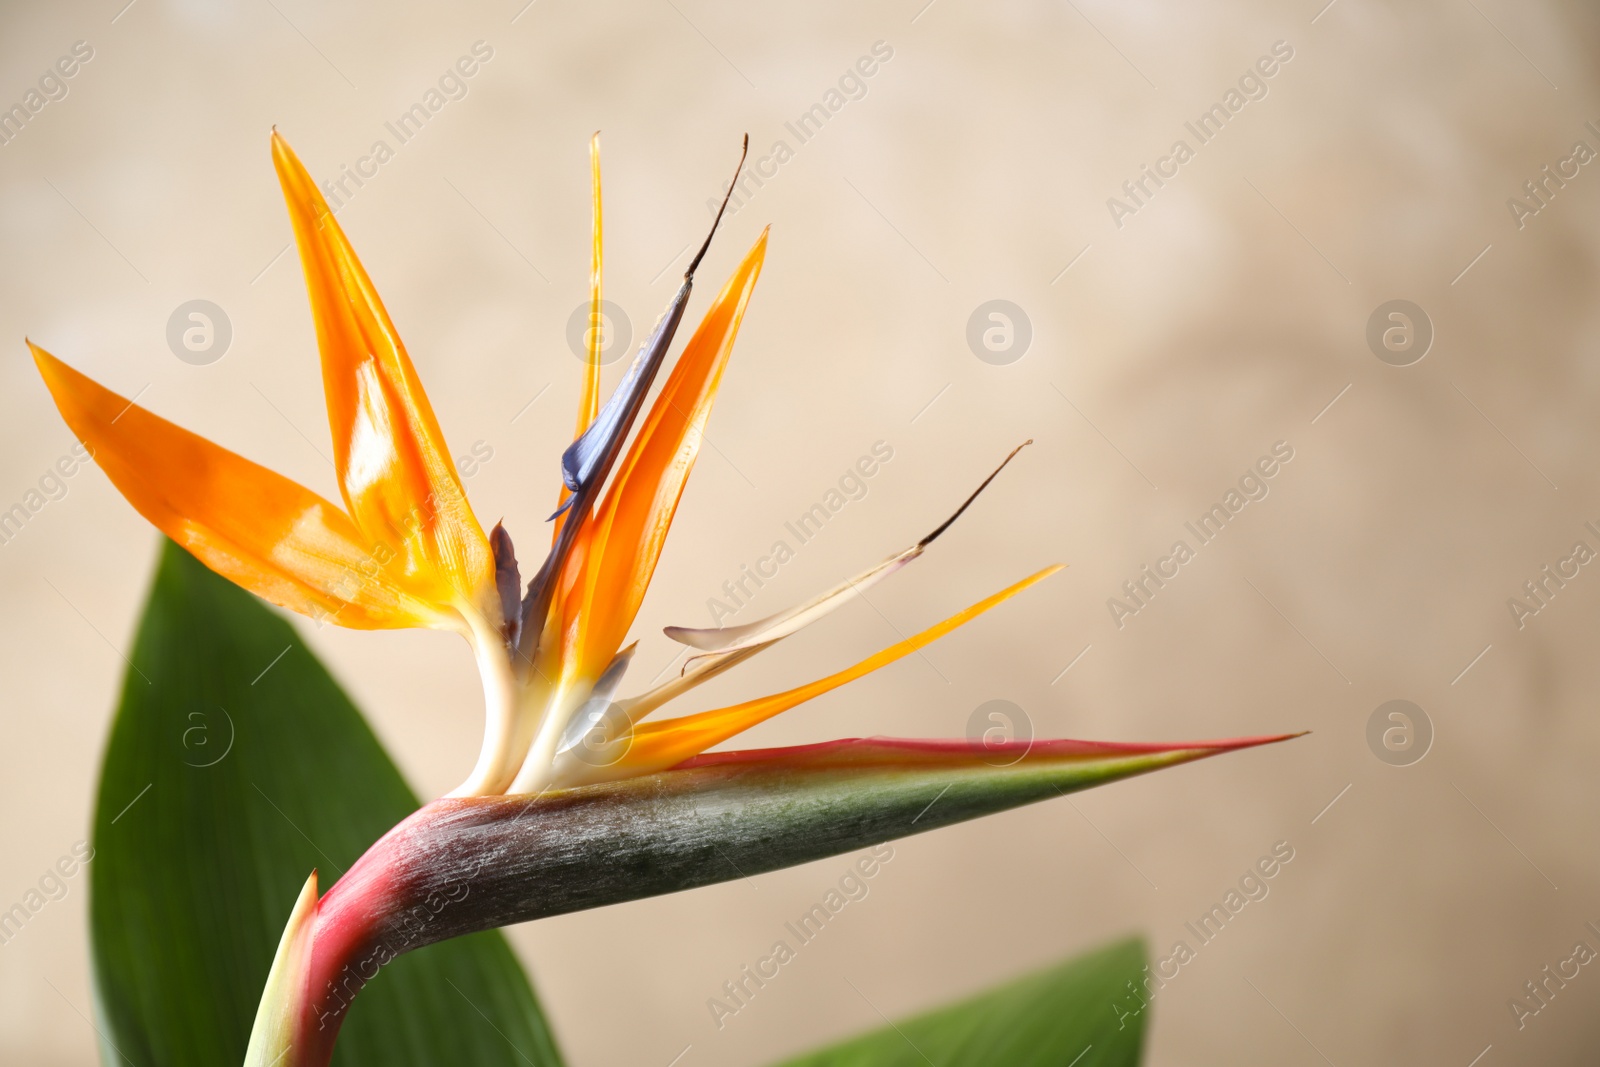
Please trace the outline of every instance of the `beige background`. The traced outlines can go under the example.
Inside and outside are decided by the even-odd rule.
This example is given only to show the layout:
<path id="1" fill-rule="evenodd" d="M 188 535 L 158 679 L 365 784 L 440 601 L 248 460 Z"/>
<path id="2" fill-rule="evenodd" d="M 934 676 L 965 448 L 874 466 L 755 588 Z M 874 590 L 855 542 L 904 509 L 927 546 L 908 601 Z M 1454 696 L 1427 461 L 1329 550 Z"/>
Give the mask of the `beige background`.
<path id="1" fill-rule="evenodd" d="M 1496 1 L 1186 5 L 901 0 L 826 8 L 665 0 L 424 5 L 114 1 L 6 8 L 0 28 L 0 103 L 11 103 L 79 39 L 96 55 L 0 156 L 1 507 L 10 507 L 71 444 L 21 346 L 24 334 L 152 408 L 333 496 L 311 323 L 266 149 L 275 122 L 320 178 L 355 160 L 478 39 L 494 58 L 340 213 L 406 337 L 455 452 L 482 441 L 494 458 L 467 483 L 479 510 L 531 544 L 551 497 L 579 373 L 562 331 L 586 284 L 586 136 L 605 130 L 610 295 L 643 329 L 671 293 L 674 256 L 701 232 L 743 130 L 761 154 L 880 39 L 894 57 L 728 224 L 706 267 L 717 278 L 769 221 L 773 245 L 698 469 L 638 627 L 649 671 L 671 658 L 661 624 L 706 622 L 705 601 L 880 438 L 895 457 L 761 595 L 752 611 L 773 611 L 917 537 L 1014 442 L 1038 441 L 926 561 L 816 631 L 719 683 L 713 695 L 753 695 L 840 665 L 1051 560 L 1070 570 L 928 651 L 749 734 L 760 745 L 864 734 L 959 735 L 980 702 L 1014 700 L 1043 735 L 1158 740 L 1312 728 L 1311 737 L 903 841 L 870 892 L 719 1033 L 705 1002 L 839 876 L 846 859 L 512 930 L 574 1063 L 721 1065 L 756 1064 L 930 1005 L 1132 930 L 1163 950 L 1277 840 L 1292 843 L 1296 859 L 1157 999 L 1149 1059 L 1156 1065 L 1318 1064 L 1594 1063 L 1600 978 L 1588 968 L 1519 1033 L 1506 1002 L 1600 918 L 1594 775 L 1600 579 L 1587 568 L 1519 632 L 1505 602 L 1600 519 L 1596 286 L 1600 169 L 1587 167 L 1519 232 L 1505 200 L 1592 132 L 1600 26 L 1581 6 Z M 10 902 L 85 831 L 95 770 L 157 538 L 92 469 L 0 549 L 5 744 L 0 745 L 0 901 Z M 445 791 L 466 772 L 479 740 L 478 686 L 465 649 L 448 636 L 305 629 L 424 794 Z M 92 1058 L 81 880 L 0 953 L 0 1061 L 86 1065 Z M 1259 501 L 1120 630 L 1104 603 L 1279 439 L 1295 454 Z M 1105 202 L 1280 39 L 1295 57 L 1144 209 L 1117 229 Z M 1412 767 L 1387 767 L 1366 746 L 1368 715 L 1394 697 L 1417 701 L 1437 730 L 1432 752 Z M 1367 350 L 1367 316 L 1394 297 L 1421 303 L 1438 333 L 1425 360 L 1394 369 Z M 213 366 L 181 363 L 163 340 L 171 310 L 200 296 L 225 308 L 235 339 Z M 1035 337 L 1010 366 L 980 363 L 963 337 L 973 308 L 995 297 L 1025 308 Z"/>

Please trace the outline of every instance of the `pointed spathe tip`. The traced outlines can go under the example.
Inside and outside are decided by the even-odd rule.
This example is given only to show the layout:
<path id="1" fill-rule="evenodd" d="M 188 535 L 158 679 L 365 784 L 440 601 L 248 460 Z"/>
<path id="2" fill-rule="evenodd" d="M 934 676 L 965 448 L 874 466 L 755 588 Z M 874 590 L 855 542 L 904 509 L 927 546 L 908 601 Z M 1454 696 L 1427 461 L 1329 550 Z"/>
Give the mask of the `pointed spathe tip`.
<path id="1" fill-rule="evenodd" d="M 1310 734 L 1310 730 L 1289 733 L 1249 736 L 1190 742 L 1179 742 L 1148 746 L 1152 750 L 1165 750 L 1169 751 L 1190 750 L 1196 753 L 1195 758 L 1201 758 L 1284 742 Z"/>
<path id="2" fill-rule="evenodd" d="M 1215 741 L 1210 744 L 1232 747 L 1252 747 L 1258 745 L 1275 743 L 1300 737 L 1309 734 L 1311 730 L 1303 730 L 1294 732 L 1268 735 L 1259 735 Z"/>
<path id="3" fill-rule="evenodd" d="M 1277 743 L 1309 735 L 1312 730 L 1301 730 L 1294 732 L 1270 735 L 1264 735 L 1234 739 L 1216 743 L 1232 749 L 1254 747 L 1262 745 Z"/>

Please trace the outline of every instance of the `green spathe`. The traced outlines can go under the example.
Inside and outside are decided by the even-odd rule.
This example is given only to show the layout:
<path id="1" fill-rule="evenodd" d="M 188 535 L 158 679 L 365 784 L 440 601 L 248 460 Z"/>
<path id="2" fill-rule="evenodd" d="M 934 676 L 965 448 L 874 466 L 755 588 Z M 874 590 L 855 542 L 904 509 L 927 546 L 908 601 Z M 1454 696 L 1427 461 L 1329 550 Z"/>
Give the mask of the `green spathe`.
<path id="1" fill-rule="evenodd" d="M 376 960 L 461 934 L 747 877 L 869 846 L 1277 738 L 1157 745 L 1054 741 L 1020 745 L 1014 758 L 979 744 L 870 738 L 844 740 L 797 748 L 706 754 L 669 771 L 541 794 L 441 799 L 430 803 L 377 842 L 320 904 L 323 920 L 363 925 L 366 952 Z"/>

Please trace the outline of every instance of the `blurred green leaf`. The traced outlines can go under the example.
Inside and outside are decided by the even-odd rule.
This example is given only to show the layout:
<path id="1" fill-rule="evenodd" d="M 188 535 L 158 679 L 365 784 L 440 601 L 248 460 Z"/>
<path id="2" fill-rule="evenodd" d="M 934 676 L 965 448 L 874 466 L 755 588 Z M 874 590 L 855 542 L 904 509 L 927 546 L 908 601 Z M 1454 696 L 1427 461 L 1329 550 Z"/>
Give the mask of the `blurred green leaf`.
<path id="1" fill-rule="evenodd" d="M 172 1067 L 215 1067 L 242 1062 L 259 996 L 293 901 L 313 867 L 327 886 L 381 835 L 419 804 L 361 715 L 284 619 L 168 542 L 162 555 L 107 748 L 95 814 L 90 908 L 93 958 L 105 1062 Z M 528 980 L 499 931 L 433 945 L 402 957 L 384 969 L 354 1005 L 333 1059 L 341 1067 L 559 1065 L 561 1060 Z"/>
<path id="2" fill-rule="evenodd" d="M 1126 983 L 1140 983 L 1146 954 L 1140 939 L 1130 939 L 1073 959 L 1048 970 L 1024 977 L 965 1001 L 897 1023 L 821 1051 L 787 1061 L 782 1067 L 993 1067 L 1132 1067 L 1140 1062 L 1146 1013 L 1126 1013 L 1135 1003 Z"/>

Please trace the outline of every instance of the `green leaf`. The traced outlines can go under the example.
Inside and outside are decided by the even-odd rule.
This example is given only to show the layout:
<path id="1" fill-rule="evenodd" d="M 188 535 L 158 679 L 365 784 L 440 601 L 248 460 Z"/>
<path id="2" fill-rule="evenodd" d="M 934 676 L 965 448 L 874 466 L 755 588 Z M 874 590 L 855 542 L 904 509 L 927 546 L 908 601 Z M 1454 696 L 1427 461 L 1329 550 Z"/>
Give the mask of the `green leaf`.
<path id="1" fill-rule="evenodd" d="M 107 749 L 94 821 L 90 916 L 103 1052 L 107 1064 L 213 1067 L 242 1062 L 260 994 L 294 899 L 313 867 L 327 886 L 382 834 L 419 804 L 361 715 L 284 619 L 168 542 L 162 556 Z M 491 931 L 421 949 L 390 964 L 368 985 L 345 1025 L 333 1062 L 344 1067 L 559 1065 L 561 1060 L 530 985 L 501 933 Z"/>
<path id="2" fill-rule="evenodd" d="M 1143 942 L 1131 938 L 1020 979 L 970 999 L 878 1030 L 835 1046 L 785 1062 L 782 1067 L 950 1067 L 1130 1067 L 1140 1062 L 1146 1013 L 1132 1014 L 1137 1003 L 1126 983 L 1140 984 L 1145 958 Z"/>

